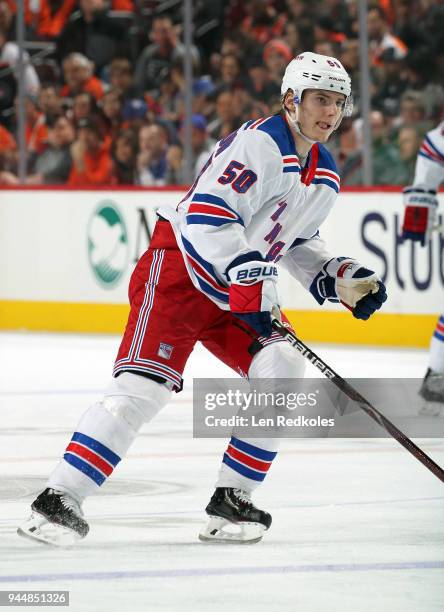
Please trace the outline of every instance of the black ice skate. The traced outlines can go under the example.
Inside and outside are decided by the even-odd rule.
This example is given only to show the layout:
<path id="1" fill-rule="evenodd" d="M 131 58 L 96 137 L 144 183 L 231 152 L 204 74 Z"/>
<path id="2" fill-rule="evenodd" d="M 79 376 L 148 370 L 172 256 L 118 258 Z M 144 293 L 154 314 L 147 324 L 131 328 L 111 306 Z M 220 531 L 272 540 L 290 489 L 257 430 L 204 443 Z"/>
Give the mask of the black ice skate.
<path id="1" fill-rule="evenodd" d="M 249 494 L 241 489 L 227 488 L 217 488 L 206 508 L 206 512 L 210 518 L 208 522 L 199 534 L 199 539 L 206 542 L 254 543 L 262 539 L 263 533 L 271 526 L 272 518 L 270 514 L 255 507 L 251 501 Z"/>
<path id="2" fill-rule="evenodd" d="M 83 513 L 78 503 L 65 492 L 48 488 L 41 493 L 31 505 L 32 513 L 30 517 L 17 531 L 19 535 L 57 546 L 71 545 L 88 534 L 89 528 L 87 523 L 83 518 Z"/>
<path id="3" fill-rule="evenodd" d="M 441 410 L 444 405 L 444 374 L 442 373 L 435 372 L 429 368 L 425 376 L 420 389 L 419 394 L 425 401 L 425 403 L 419 411 L 420 414 L 430 416 L 439 416 Z"/>

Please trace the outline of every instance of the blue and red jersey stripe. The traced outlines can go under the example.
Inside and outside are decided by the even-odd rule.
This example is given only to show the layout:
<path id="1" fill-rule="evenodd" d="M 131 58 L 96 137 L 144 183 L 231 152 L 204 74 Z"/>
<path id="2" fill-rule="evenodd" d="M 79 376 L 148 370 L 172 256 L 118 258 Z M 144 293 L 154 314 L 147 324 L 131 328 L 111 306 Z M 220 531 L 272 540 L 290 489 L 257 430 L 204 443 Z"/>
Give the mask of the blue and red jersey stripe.
<path id="1" fill-rule="evenodd" d="M 210 194 L 203 194 L 197 193 L 193 195 L 186 216 L 187 225 L 196 224 L 204 224 L 216 226 L 220 226 L 229 223 L 237 223 L 244 225 L 243 221 L 239 214 L 226 203 L 221 197 Z"/>

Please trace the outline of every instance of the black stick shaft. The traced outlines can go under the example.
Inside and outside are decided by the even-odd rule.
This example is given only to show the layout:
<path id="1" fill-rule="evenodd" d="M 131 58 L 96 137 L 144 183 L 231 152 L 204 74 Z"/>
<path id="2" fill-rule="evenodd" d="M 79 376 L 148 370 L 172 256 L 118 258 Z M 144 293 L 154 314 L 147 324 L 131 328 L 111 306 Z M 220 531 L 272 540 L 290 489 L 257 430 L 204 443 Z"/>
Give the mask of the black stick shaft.
<path id="1" fill-rule="evenodd" d="M 293 346 L 307 359 L 314 365 L 342 391 L 344 392 L 346 396 L 358 403 L 361 409 L 384 429 L 418 460 L 438 478 L 444 483 L 444 470 L 436 463 L 420 448 L 401 431 L 354 388 L 331 368 L 293 333 L 286 328 L 283 324 L 276 320 L 273 320 L 273 327 L 279 334 Z"/>

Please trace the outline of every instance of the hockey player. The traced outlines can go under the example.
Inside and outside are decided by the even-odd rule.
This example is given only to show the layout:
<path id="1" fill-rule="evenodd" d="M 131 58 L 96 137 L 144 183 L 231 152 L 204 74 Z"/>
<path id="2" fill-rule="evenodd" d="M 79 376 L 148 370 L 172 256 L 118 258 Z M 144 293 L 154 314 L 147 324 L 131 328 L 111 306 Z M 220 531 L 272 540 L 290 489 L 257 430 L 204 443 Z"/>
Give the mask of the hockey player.
<path id="1" fill-rule="evenodd" d="M 127 451 L 143 423 L 149 422 L 168 401 L 172 391 L 181 390 L 183 369 L 195 343 L 199 341 L 218 358 L 244 376 L 253 379 L 272 379 L 285 390 L 288 380 L 304 376 L 304 359 L 272 329 L 272 308 L 289 327 L 289 323 L 280 311 L 277 291 L 278 261 L 307 289 L 321 306 L 325 300 L 341 302 L 356 318 L 366 320 L 386 301 L 385 287 L 375 273 L 349 257 L 338 257 L 328 252 L 317 231 L 334 205 L 339 189 L 339 178 L 333 159 L 323 145 L 352 108 L 350 77 L 337 59 L 308 52 L 298 56 L 287 66 L 282 85 L 282 113 L 246 123 L 218 143 L 194 184 L 175 209 L 162 207 L 149 249 L 139 260 L 131 279 L 129 290 L 131 312 L 114 367 L 114 376 L 102 400 L 84 413 L 60 463 L 49 477 L 46 490 L 33 502 L 31 518 L 18 529 L 20 534 L 55 544 L 86 535 L 89 530 L 81 509 L 82 501 L 104 482 Z M 253 505 L 250 494 L 264 479 L 277 453 L 278 440 L 268 438 L 248 440 L 234 434 L 224 455 L 213 495 L 206 509 L 210 519 L 199 535 L 203 541 L 258 541 L 271 523 L 271 515 Z"/>
<path id="2" fill-rule="evenodd" d="M 427 133 L 418 154 L 413 185 L 404 189 L 404 197 L 405 211 L 403 225 L 403 238 L 418 241 L 424 246 L 429 243 L 433 229 L 438 226 L 438 200 L 436 194 L 440 184 L 444 182 L 444 122 L 441 122 L 436 128 Z M 439 318 L 431 340 L 428 369 L 419 392 L 420 396 L 425 400 L 425 405 L 420 409 L 420 413 L 432 416 L 438 416 L 444 403 L 444 314 Z"/>

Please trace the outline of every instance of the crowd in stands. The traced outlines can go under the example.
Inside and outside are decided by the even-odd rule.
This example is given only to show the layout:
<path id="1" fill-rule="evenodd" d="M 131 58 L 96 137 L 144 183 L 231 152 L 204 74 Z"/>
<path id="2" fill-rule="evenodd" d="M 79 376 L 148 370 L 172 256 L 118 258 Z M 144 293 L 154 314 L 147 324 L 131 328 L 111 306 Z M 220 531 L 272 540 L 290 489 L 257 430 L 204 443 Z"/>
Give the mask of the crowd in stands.
<path id="1" fill-rule="evenodd" d="M 154 0 L 25 0 L 26 46 L 24 76 L 28 184 L 107 185 L 151 185 L 184 184 L 186 180 L 184 158 L 184 55 L 182 2 Z M 308 50 L 339 58 L 352 77 L 355 103 L 353 116 L 345 119 L 328 145 L 335 157 L 344 185 L 361 185 L 363 180 L 359 56 L 357 0 L 194 0 L 192 135 L 193 173 L 197 176 L 216 141 L 228 135 L 245 121 L 273 114 L 280 111 L 280 85 L 285 67 L 296 54 Z M 424 134 L 444 116 L 444 4 L 433 0 L 369 0 L 367 20 L 371 74 L 371 119 L 374 184 L 406 185 L 412 180 L 416 155 Z M 0 0 L 0 185 L 18 184 L 17 109 L 17 68 L 20 50 L 16 41 L 16 1 Z"/>

